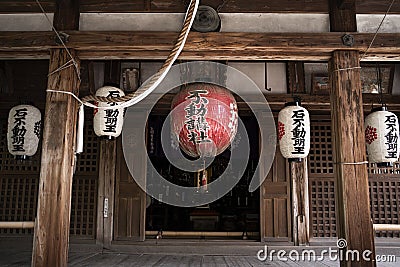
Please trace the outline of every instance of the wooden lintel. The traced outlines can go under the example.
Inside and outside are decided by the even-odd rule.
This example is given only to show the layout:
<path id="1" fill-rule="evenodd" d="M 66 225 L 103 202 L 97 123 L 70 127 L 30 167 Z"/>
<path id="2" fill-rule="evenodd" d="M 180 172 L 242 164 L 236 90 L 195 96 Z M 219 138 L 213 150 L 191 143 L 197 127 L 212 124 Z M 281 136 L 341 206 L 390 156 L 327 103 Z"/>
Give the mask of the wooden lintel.
<path id="1" fill-rule="evenodd" d="M 356 50 L 362 53 L 368 48 L 374 34 L 370 33 L 351 33 L 355 39 L 353 47 L 345 46 L 342 41 L 343 32 L 314 33 L 206 33 L 191 32 L 180 59 L 249 60 L 326 60 L 330 58 L 332 52 L 339 49 L 344 50 Z M 177 36 L 177 32 L 99 32 L 65 31 L 69 36 L 67 47 L 76 49 L 81 59 L 124 59 L 128 58 L 147 59 L 165 59 L 172 48 Z M 24 53 L 21 58 L 30 53 L 34 54 L 54 48 L 61 48 L 56 42 L 54 32 L 0 32 L 0 57 L 4 52 L 14 53 L 17 58 L 19 53 Z M 373 55 L 374 59 L 400 61 L 400 33 L 379 33 L 376 38 L 373 46 L 369 50 L 367 56 L 362 59 L 369 60 L 369 55 Z"/>
<path id="2" fill-rule="evenodd" d="M 302 105 L 311 111 L 324 111 L 328 112 L 331 110 L 330 97 L 329 95 L 318 95 L 300 94 Z M 283 108 L 285 103 L 293 101 L 293 96 L 290 94 L 264 94 L 264 95 L 272 111 L 277 111 Z M 170 111 L 172 98 L 176 95 L 169 93 L 161 97 L 153 110 L 157 113 L 165 113 Z M 363 94 L 364 112 L 368 114 L 373 106 L 379 105 L 379 95 L 369 94 Z M 383 100 L 391 111 L 400 111 L 400 96 L 384 95 Z M 244 112 L 249 111 L 249 106 L 241 98 L 236 98 L 240 112 Z M 250 103 L 255 107 L 259 106 L 263 108 L 264 102 L 260 100 L 261 101 Z M 149 107 L 146 99 L 141 102 L 138 105 L 144 108 Z"/>

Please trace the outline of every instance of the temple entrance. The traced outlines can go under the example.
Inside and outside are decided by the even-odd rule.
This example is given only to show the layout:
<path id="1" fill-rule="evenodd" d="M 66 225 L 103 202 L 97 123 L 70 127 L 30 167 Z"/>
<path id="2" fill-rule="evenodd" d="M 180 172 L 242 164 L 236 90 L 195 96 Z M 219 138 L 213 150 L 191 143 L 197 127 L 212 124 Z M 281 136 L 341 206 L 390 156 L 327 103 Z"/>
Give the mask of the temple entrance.
<path id="1" fill-rule="evenodd" d="M 177 207 L 163 203 L 161 193 L 158 199 L 147 196 L 146 205 L 146 220 L 145 224 L 146 238 L 179 238 L 202 239 L 239 239 L 260 240 L 260 191 L 248 192 L 249 184 L 257 166 L 258 156 L 258 128 L 255 117 L 241 117 L 249 135 L 250 145 L 250 157 L 245 172 L 233 189 L 221 198 L 209 204 L 197 207 Z M 148 123 L 148 152 L 151 162 L 159 174 L 172 183 L 187 187 L 195 187 L 209 183 L 217 179 L 225 170 L 229 171 L 229 163 L 230 151 L 228 150 L 217 156 L 212 164 L 205 171 L 197 172 L 185 172 L 173 166 L 165 156 L 160 142 L 161 128 L 165 117 L 159 116 L 150 116 Z M 208 193 L 199 189 L 199 195 Z M 237 178 L 238 174 L 232 173 L 232 178 Z M 166 187 L 165 194 L 169 193 Z M 147 175 L 153 175 L 148 171 Z"/>

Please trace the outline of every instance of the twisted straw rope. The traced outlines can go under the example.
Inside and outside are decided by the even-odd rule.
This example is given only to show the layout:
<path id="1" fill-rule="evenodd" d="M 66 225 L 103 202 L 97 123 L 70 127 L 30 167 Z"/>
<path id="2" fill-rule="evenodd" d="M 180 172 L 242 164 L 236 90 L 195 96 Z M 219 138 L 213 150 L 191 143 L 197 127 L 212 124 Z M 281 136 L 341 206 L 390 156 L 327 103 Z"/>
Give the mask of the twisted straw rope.
<path id="1" fill-rule="evenodd" d="M 188 14 L 185 19 L 183 27 L 172 50 L 164 63 L 157 73 L 150 79 L 150 81 L 136 91 L 131 93 L 124 96 L 116 97 L 104 97 L 92 95 L 86 96 L 82 98 L 82 102 L 98 101 L 96 102 L 114 102 L 112 103 L 121 102 L 125 102 L 135 98 L 139 96 L 144 93 L 148 89 L 159 79 L 172 62 L 184 40 L 186 32 L 187 32 L 190 25 L 190 22 L 194 14 L 196 4 L 196 0 L 192 0 L 189 7 Z"/>

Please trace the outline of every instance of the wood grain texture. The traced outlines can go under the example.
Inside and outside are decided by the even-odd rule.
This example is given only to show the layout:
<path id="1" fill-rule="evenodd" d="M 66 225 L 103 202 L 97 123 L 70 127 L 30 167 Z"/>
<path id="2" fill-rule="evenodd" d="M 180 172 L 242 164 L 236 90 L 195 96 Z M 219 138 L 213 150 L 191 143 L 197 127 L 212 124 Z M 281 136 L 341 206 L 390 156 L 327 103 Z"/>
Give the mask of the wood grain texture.
<path id="1" fill-rule="evenodd" d="M 330 32 L 357 32 L 356 9 L 356 0 L 329 0 L 329 5 L 330 27 Z"/>
<path id="2" fill-rule="evenodd" d="M 116 140 L 101 140 L 100 143 L 99 175 L 98 187 L 97 226 L 96 243 L 101 245 L 106 248 L 110 248 L 113 238 L 114 196 L 116 169 Z M 104 210 L 105 199 L 108 199 L 108 208 L 107 217 L 105 217 Z"/>
<path id="3" fill-rule="evenodd" d="M 356 0 L 337 0 L 337 7 L 340 9 L 349 9 L 353 7 L 354 6 L 355 8 Z"/>
<path id="4" fill-rule="evenodd" d="M 260 188 L 260 228 L 261 240 L 262 242 L 275 241 L 283 241 L 290 242 L 292 238 L 291 209 L 290 182 L 287 161 L 282 155 L 277 146 L 276 150 L 276 154 L 271 168 L 268 174 L 260 173 L 261 177 L 265 176 L 266 177 Z M 262 112 L 261 116 L 270 116 L 270 115 Z M 265 144 L 261 149 L 266 149 Z M 263 171 L 263 167 L 259 170 Z M 261 164 L 266 164 L 262 162 Z"/>
<path id="5" fill-rule="evenodd" d="M 304 63 L 302 62 L 297 62 L 293 61 L 287 63 L 287 71 L 288 91 L 290 93 L 299 94 L 306 93 L 305 83 L 304 76 Z"/>
<path id="6" fill-rule="evenodd" d="M 0 13 L 31 13 L 35 12 L 40 14 L 41 10 L 35 0 L 5 0 L 0 2 Z M 51 12 L 51 13 L 55 11 L 55 4 L 56 0 L 40 0 L 41 5 L 42 5 L 46 12 Z"/>
<path id="7" fill-rule="evenodd" d="M 298 163 L 292 162 L 290 164 L 290 171 L 292 187 L 293 227 L 293 240 L 296 245 L 305 245 L 309 244 L 309 220 L 310 222 L 309 213 L 309 203 L 308 180 L 307 159 L 302 160 L 304 161 Z"/>
<path id="8" fill-rule="evenodd" d="M 116 176 L 117 168 L 117 139 L 111 140 L 100 140 L 100 148 L 98 194 L 97 219 L 97 228 L 96 243 L 102 245 L 103 247 L 110 248 L 113 239 L 115 212 L 114 212 Z M 105 63 L 104 80 L 104 85 L 110 85 L 119 87 L 120 75 L 120 61 L 109 61 Z M 108 202 L 107 213 L 107 218 L 104 213 L 106 198 Z"/>
<path id="9" fill-rule="evenodd" d="M 80 19 L 79 4 L 80 0 L 57 0 L 56 3 L 56 9 L 54 13 L 54 19 L 53 26 L 58 30 L 79 30 L 79 17 Z"/>
<path id="10" fill-rule="evenodd" d="M 203 33 L 191 32 L 180 59 L 249 60 L 263 60 L 267 59 L 284 60 L 290 59 L 295 60 L 329 60 L 332 52 L 339 49 L 345 49 L 363 52 L 368 48 L 374 34 L 366 33 L 354 33 L 355 44 L 351 47 L 344 46 L 342 42 L 343 33 L 338 32 L 305 34 L 301 33 Z M 81 58 L 90 59 L 134 58 L 143 59 L 165 59 L 172 48 L 177 36 L 176 32 L 88 32 L 66 31 L 70 36 L 67 46 L 76 49 Z M 36 55 L 40 51 L 47 51 L 52 48 L 61 48 L 55 41 L 55 35 L 51 32 L 0 32 L 0 52 L 14 52 L 15 58 L 21 53 L 31 52 Z M 400 61 L 400 34 L 382 33 L 376 37 L 375 44 L 369 49 L 368 54 L 364 59 L 385 60 Z"/>
<path id="11" fill-rule="evenodd" d="M 38 204 L 35 231 L 34 246 L 32 260 L 32 266 L 66 266 L 67 262 L 69 237 L 72 181 L 74 161 L 75 129 L 76 124 L 77 104 L 73 97 L 65 94 L 48 93 L 46 99 L 46 105 L 44 123 L 41 166 Z M 71 92 L 78 95 L 79 87 L 79 81 L 74 68 L 68 68 L 49 76 L 47 88 Z M 55 49 L 50 52 L 50 61 L 49 72 L 52 72 L 70 60 L 69 56 L 63 49 Z M 70 51 L 74 56 L 74 50 Z"/>
<path id="12" fill-rule="evenodd" d="M 351 51 L 335 51 L 329 65 L 330 72 L 331 92 L 333 147 L 333 158 L 336 163 L 334 169 L 334 173 L 337 188 L 336 193 L 336 200 L 338 220 L 338 237 L 346 239 L 348 245 L 347 249 L 362 251 L 369 250 L 373 252 L 371 256 L 374 259 L 374 235 L 370 213 L 369 191 L 367 166 L 364 164 L 346 165 L 340 163 L 354 163 L 366 161 L 366 150 L 364 133 L 363 108 L 360 73 L 360 69 L 353 69 L 345 71 L 334 71 L 338 69 L 357 67 L 360 66 L 359 57 L 358 53 Z M 369 262 L 362 260 L 358 262 L 341 262 L 341 266 L 376 266 L 374 261 Z"/>
<path id="13" fill-rule="evenodd" d="M 273 12 L 282 13 L 288 12 L 295 13 L 301 12 L 306 13 L 329 13 L 328 0 L 269 0 L 271 1 L 255 0 L 251 1 L 251 5 L 247 0 L 230 0 L 225 2 L 220 11 L 231 13 L 269 13 Z M 80 6 L 81 12 L 184 12 L 189 2 L 189 0 L 117 0 L 80 0 Z M 14 1 L 6 0 L 0 2 L 0 13 L 31 12 L 40 12 L 35 1 L 31 0 L 20 0 Z M 377 1 L 375 0 L 356 0 L 357 10 L 358 13 L 384 13 L 390 1 L 386 0 Z M 41 0 L 41 2 L 47 12 L 54 12 L 55 8 L 55 0 Z M 221 0 L 202 0 L 200 4 L 212 6 L 215 10 L 225 1 Z M 397 0 L 392 9 L 392 13 L 400 13 L 400 4 Z M 339 5 L 344 8 L 350 2 L 355 0 L 340 0 Z"/>

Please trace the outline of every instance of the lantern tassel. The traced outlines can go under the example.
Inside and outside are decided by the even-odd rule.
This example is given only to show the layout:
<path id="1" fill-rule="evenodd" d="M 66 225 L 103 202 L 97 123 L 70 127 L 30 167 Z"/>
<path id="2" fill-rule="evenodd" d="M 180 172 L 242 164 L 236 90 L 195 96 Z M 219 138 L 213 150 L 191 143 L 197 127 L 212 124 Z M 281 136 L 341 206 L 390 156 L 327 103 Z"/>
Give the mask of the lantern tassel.
<path id="1" fill-rule="evenodd" d="M 77 137 L 76 144 L 75 154 L 79 154 L 83 152 L 83 141 L 84 133 L 83 135 L 84 129 L 84 105 L 80 105 L 79 111 L 78 114 L 78 119 L 77 134 L 76 139 Z"/>

